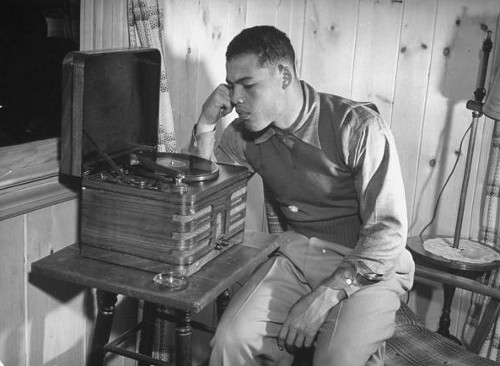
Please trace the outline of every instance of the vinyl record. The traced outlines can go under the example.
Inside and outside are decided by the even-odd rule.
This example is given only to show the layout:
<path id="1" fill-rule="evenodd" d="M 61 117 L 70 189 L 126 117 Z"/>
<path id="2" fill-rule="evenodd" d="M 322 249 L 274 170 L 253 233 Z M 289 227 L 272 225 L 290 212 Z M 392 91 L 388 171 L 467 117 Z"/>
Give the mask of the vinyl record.
<path id="1" fill-rule="evenodd" d="M 138 160 L 137 164 L 153 172 L 154 174 L 175 179 L 176 175 L 180 174 L 184 175 L 183 182 L 201 182 L 215 179 L 218 177 L 219 171 L 217 164 L 209 160 L 197 156 L 186 154 L 170 153 L 141 152 L 135 154 Z"/>

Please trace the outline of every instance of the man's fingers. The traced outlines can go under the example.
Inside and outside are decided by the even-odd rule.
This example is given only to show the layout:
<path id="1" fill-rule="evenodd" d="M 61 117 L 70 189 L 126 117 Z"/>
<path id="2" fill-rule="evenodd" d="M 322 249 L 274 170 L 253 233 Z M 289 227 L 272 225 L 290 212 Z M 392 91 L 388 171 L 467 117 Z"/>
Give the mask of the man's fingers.
<path id="1" fill-rule="evenodd" d="M 297 333 L 295 329 L 293 328 L 289 328 L 288 330 L 288 334 L 285 342 L 287 346 L 294 346 L 297 335 Z"/>
<path id="2" fill-rule="evenodd" d="M 281 328 L 277 337 L 277 341 L 278 347 L 280 350 L 284 350 L 285 346 L 285 341 L 287 337 L 288 333 L 288 327 L 285 325 L 284 324 Z"/>
<path id="3" fill-rule="evenodd" d="M 294 345 L 297 348 L 302 348 L 304 345 L 305 336 L 304 335 L 299 333 L 295 338 Z"/>
<path id="4" fill-rule="evenodd" d="M 218 102 L 217 102 L 219 109 L 219 118 L 225 116 L 231 112 L 233 108 L 231 101 L 230 93 L 229 88 L 228 86 L 224 84 L 220 84 L 216 91 L 218 95 Z"/>
<path id="5" fill-rule="evenodd" d="M 308 336 L 306 336 L 304 341 L 303 343 L 304 347 L 311 347 L 313 343 L 314 339 L 314 337 Z"/>

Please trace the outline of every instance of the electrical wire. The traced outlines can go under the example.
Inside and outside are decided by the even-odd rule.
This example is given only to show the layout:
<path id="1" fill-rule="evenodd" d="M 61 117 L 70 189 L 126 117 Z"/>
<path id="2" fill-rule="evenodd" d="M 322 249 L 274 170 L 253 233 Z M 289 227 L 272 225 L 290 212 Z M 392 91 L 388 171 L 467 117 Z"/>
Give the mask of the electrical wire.
<path id="1" fill-rule="evenodd" d="M 459 161 L 462 154 L 462 146 L 465 139 L 471 129 L 473 121 L 469 126 L 462 137 L 459 146 L 459 150 L 454 164 L 451 171 L 448 176 L 442 188 L 441 189 L 435 204 L 432 217 L 430 221 L 426 224 L 419 234 L 421 241 L 423 241 L 422 236 L 424 232 L 434 221 L 437 215 L 438 207 L 443 193 L 446 187 L 455 171 Z"/>
<path id="2" fill-rule="evenodd" d="M 460 142 L 457 157 L 451 171 L 441 189 L 435 204 L 432 217 L 430 221 L 426 224 L 419 234 L 420 240 L 423 242 L 422 236 L 425 231 L 434 221 L 437 215 L 437 212 L 440 201 L 446 187 L 449 182 L 455 171 L 461 156 L 463 143 L 466 137 L 471 129 L 473 121 L 469 126 L 462 137 Z M 407 305 L 410 300 L 411 296 L 411 292 L 408 292 L 406 298 L 404 300 Z"/>

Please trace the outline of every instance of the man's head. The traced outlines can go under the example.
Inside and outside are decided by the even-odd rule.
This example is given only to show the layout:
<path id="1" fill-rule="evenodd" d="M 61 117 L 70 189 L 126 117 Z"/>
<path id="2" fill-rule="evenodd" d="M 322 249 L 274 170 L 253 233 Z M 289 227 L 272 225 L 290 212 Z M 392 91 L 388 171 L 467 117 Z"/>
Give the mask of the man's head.
<path id="1" fill-rule="evenodd" d="M 233 58 L 245 54 L 252 54 L 257 55 L 260 67 L 274 66 L 276 67 L 281 64 L 289 66 L 295 74 L 295 53 L 290 41 L 285 33 L 272 26 L 263 25 L 245 29 L 238 34 L 229 44 L 226 53 L 226 61 L 228 62 Z"/>
<path id="2" fill-rule="evenodd" d="M 230 90 L 231 100 L 246 128 L 251 131 L 261 131 L 272 123 L 281 128 L 286 128 L 294 121 L 302 104 L 302 94 L 295 70 L 295 56 L 293 48 L 286 34 L 271 26 L 258 26 L 244 30 L 231 41 L 226 51 L 226 80 Z"/>

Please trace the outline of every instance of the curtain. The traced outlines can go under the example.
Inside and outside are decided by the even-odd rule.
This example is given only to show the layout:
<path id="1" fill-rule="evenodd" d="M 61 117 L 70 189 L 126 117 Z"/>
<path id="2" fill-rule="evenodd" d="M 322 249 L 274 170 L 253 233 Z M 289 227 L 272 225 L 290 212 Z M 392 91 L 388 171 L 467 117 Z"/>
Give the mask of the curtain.
<path id="1" fill-rule="evenodd" d="M 500 121 L 495 121 L 492 137 L 488 162 L 486 179 L 482 197 L 482 212 L 480 225 L 479 240 L 481 243 L 495 247 L 500 249 L 500 169 Z M 470 307 L 467 316 L 464 328 L 464 340 L 469 344 L 490 299 L 483 295 L 473 294 Z M 480 355 L 496 361 L 500 361 L 500 321 L 498 318 L 492 326 L 489 334 L 481 348 Z M 496 270 L 487 275 L 483 275 L 481 281 L 493 287 L 500 288 L 500 271 Z"/>
<path id="2" fill-rule="evenodd" d="M 129 43 L 131 48 L 155 48 L 159 50 L 162 58 L 160 80 L 159 122 L 158 133 L 158 151 L 163 152 L 177 152 L 177 145 L 173 117 L 173 113 L 170 98 L 167 74 L 165 63 L 165 58 L 163 38 L 163 19 L 164 14 L 163 5 L 164 0 L 127 0 L 127 17 L 129 32 Z M 157 318 L 155 321 L 155 330 L 153 344 L 153 357 L 164 361 L 173 362 L 174 358 L 173 346 L 173 340 L 174 334 L 171 330 L 172 327 L 163 319 Z"/>
<path id="3" fill-rule="evenodd" d="M 167 74 L 165 64 L 165 60 L 163 38 L 163 0 L 128 0 L 127 5 L 127 17 L 129 32 L 129 39 L 130 47 L 135 48 L 155 48 L 159 50 L 162 58 L 160 84 L 160 98 L 158 140 L 158 151 L 163 152 L 177 152 L 177 145 L 174 127 L 173 115 L 169 91 Z"/>

